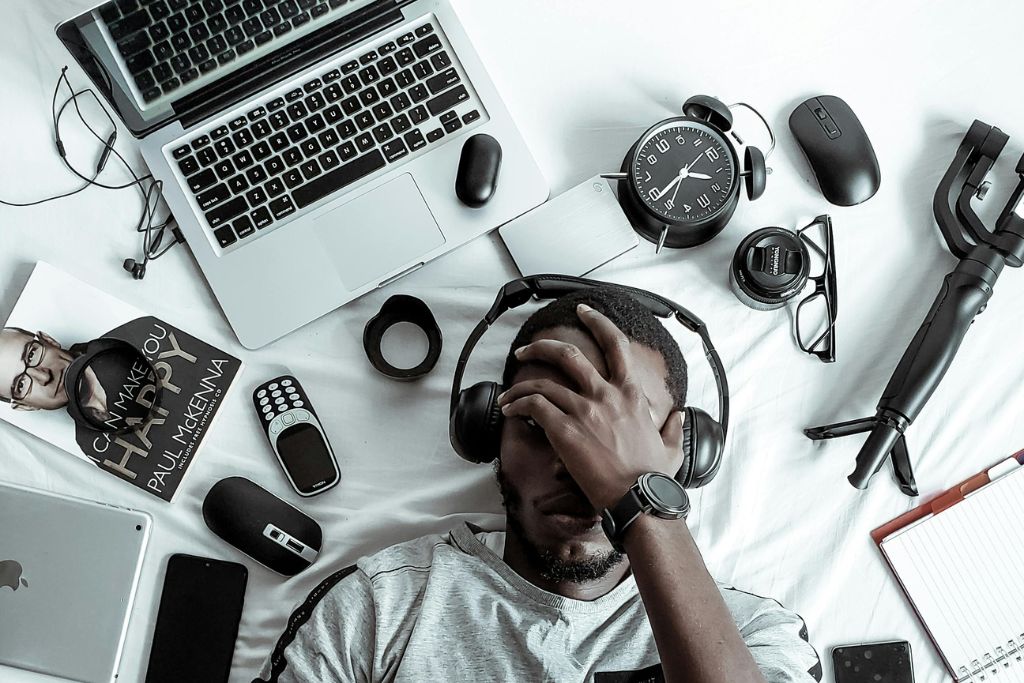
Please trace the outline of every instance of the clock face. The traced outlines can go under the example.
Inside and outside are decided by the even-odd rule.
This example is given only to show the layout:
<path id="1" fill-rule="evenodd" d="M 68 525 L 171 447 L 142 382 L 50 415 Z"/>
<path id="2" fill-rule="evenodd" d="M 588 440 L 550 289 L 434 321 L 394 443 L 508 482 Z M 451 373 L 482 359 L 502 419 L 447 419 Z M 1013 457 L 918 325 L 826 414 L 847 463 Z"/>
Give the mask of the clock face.
<path id="1" fill-rule="evenodd" d="M 636 153 L 632 169 L 634 184 L 642 202 L 667 222 L 682 223 L 698 221 L 711 217 L 725 207 L 732 197 L 736 178 L 736 165 L 731 148 L 720 135 L 706 127 L 688 122 L 673 122 L 655 131 L 642 141 Z"/>

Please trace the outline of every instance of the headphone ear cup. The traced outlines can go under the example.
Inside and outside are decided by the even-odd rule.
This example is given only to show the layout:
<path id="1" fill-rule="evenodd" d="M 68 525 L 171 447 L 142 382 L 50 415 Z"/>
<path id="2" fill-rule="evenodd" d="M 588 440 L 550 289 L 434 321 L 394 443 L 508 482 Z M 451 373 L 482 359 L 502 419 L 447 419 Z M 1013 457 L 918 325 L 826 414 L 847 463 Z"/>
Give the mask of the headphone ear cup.
<path id="1" fill-rule="evenodd" d="M 500 448 L 500 438 L 503 421 L 503 415 L 497 403 L 497 397 L 503 390 L 498 383 L 484 381 L 460 391 L 455 409 L 450 418 L 449 433 L 451 444 L 458 455 L 469 462 L 484 464 L 492 462 L 498 455 Z"/>
<path id="2" fill-rule="evenodd" d="M 683 448 L 684 454 L 683 464 L 675 478 L 685 488 L 696 488 L 706 485 L 716 476 L 721 464 L 725 440 L 721 425 L 705 412 L 697 408 L 685 407 L 685 411 Z"/>

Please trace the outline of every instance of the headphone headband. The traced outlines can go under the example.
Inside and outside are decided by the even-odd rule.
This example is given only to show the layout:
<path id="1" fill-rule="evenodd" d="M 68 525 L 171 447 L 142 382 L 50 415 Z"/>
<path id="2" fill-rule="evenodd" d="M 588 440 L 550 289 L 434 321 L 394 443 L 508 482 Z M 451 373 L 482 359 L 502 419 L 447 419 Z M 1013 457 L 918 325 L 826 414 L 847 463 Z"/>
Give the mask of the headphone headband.
<path id="1" fill-rule="evenodd" d="M 140 427 L 156 410 L 160 404 L 162 388 L 156 368 L 143 352 L 127 341 L 110 337 L 102 337 L 89 342 L 86 346 L 84 353 L 71 361 L 65 373 L 64 384 L 68 398 L 67 411 L 77 424 L 90 429 L 115 435 L 127 433 Z M 144 363 L 148 375 L 152 375 L 155 387 L 152 403 L 145 418 L 134 423 L 127 420 L 123 426 L 117 427 L 98 421 L 82 408 L 81 386 L 85 370 L 99 357 L 106 354 L 121 354 Z"/>
<path id="2" fill-rule="evenodd" d="M 490 309 L 470 334 L 457 362 L 453 380 L 450 408 L 450 416 L 455 413 L 466 365 L 473 349 L 486 331 L 502 314 L 527 302 L 534 297 L 541 300 L 556 299 L 568 294 L 589 289 L 604 287 L 612 288 L 629 294 L 658 318 L 674 317 L 685 327 L 700 336 L 706 357 L 712 369 L 719 399 L 719 421 L 723 435 L 727 434 L 729 411 L 729 394 L 725 371 L 720 358 L 712 343 L 704 322 L 686 308 L 666 298 L 646 290 L 619 284 L 557 274 L 542 274 L 515 279 L 501 287 Z"/>

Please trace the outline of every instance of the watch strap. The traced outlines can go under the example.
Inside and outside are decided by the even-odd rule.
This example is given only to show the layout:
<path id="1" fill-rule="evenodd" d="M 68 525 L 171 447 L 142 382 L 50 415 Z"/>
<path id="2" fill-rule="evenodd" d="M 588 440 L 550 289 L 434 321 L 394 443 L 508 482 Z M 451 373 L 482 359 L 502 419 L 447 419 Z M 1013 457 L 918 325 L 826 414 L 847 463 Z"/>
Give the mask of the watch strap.
<path id="1" fill-rule="evenodd" d="M 602 527 L 614 548 L 620 552 L 624 551 L 622 542 L 626 529 L 642 514 L 649 509 L 649 505 L 641 496 L 638 484 L 634 484 L 616 504 L 602 511 Z"/>

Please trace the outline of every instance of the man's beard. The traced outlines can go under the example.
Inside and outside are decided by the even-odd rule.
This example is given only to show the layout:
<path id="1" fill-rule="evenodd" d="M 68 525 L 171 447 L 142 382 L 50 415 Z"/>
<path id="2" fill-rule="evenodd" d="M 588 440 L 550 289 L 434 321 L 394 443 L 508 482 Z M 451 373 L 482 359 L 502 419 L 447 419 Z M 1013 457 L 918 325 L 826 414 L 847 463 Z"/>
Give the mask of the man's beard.
<path id="1" fill-rule="evenodd" d="M 604 579 L 623 559 L 624 554 L 614 549 L 604 553 L 597 552 L 578 559 L 564 560 L 549 549 L 541 547 L 529 537 L 520 520 L 521 497 L 518 491 L 503 473 L 500 458 L 495 465 L 497 481 L 505 509 L 508 529 L 516 534 L 530 563 L 545 580 L 557 583 L 588 584 Z"/>

